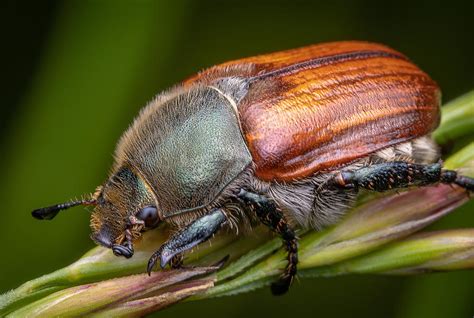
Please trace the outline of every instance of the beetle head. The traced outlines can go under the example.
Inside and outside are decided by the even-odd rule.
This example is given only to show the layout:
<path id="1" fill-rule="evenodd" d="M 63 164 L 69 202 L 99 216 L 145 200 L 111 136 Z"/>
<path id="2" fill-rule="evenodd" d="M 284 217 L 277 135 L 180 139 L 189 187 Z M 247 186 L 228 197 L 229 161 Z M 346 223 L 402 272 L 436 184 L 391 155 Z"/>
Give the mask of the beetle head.
<path id="1" fill-rule="evenodd" d="M 49 220 L 55 217 L 58 212 L 67 208 L 79 205 L 93 205 L 94 209 L 91 215 L 91 221 L 90 223 L 92 231 L 91 237 L 97 244 L 112 249 L 115 255 L 129 257 L 133 256 L 133 240 L 139 237 L 143 231 L 156 227 L 161 219 L 157 210 L 154 196 L 147 186 L 143 179 L 138 176 L 127 167 L 123 167 L 118 169 L 105 183 L 104 185 L 99 187 L 90 200 L 84 200 L 61 204 L 36 210 L 32 213 L 35 218 Z"/>
<path id="2" fill-rule="evenodd" d="M 103 186 L 98 189 L 94 195 L 96 201 L 96 205 L 91 216 L 91 227 L 92 231 L 91 238 L 97 243 L 103 246 L 113 249 L 114 254 L 129 257 L 133 256 L 133 250 L 132 241 L 140 236 L 141 232 L 157 226 L 160 220 L 153 195 L 142 178 L 138 176 L 127 167 L 118 169 Z"/>

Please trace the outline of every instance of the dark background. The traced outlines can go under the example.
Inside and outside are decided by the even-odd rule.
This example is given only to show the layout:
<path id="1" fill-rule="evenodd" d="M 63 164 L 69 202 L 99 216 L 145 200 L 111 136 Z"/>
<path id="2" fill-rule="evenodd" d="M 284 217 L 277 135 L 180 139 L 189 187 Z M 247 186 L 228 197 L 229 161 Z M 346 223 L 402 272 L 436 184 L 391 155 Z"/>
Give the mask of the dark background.
<path id="1" fill-rule="evenodd" d="M 116 140 L 142 106 L 160 91 L 205 67 L 231 59 L 327 41 L 358 39 L 382 42 L 406 54 L 440 84 L 445 102 L 474 88 L 474 1 L 425 2 L 399 1 L 306 2 L 302 1 L 99 1 L 31 2 L 3 1 L 1 11 L 2 48 L 1 53 L 0 164 L 2 177 L 0 183 L 1 220 L 0 293 L 17 286 L 21 283 L 69 264 L 94 245 L 89 238 L 88 215 L 79 209 L 69 211 L 52 222 L 39 223 L 31 218 L 30 209 L 77 197 L 92 190 L 106 178 Z M 165 318 L 181 315 L 205 314 L 210 317 L 277 317 L 306 314 L 316 317 L 336 316 L 435 317 L 471 317 L 474 313 L 474 275 L 472 271 L 409 277 L 356 276 L 325 279 L 309 279 L 296 282 L 288 296 L 273 298 L 266 289 L 239 296 L 182 304 L 161 313 Z M 435 228 L 474 226 L 473 204 L 439 221 Z"/>

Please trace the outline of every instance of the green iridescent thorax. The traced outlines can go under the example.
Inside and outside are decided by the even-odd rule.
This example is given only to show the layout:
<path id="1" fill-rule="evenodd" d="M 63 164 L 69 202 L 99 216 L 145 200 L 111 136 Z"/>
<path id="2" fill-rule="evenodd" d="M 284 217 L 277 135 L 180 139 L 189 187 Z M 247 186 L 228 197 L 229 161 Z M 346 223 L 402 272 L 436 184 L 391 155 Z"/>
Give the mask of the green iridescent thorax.
<path id="1" fill-rule="evenodd" d="M 116 157 L 131 164 L 142 172 L 156 196 L 157 207 L 161 216 L 165 219 L 209 206 L 230 183 L 251 164 L 252 158 L 240 130 L 238 114 L 227 97 L 211 87 L 201 87 L 188 91 L 183 91 L 175 97 L 151 103 L 141 114 L 124 136 L 118 146 Z"/>

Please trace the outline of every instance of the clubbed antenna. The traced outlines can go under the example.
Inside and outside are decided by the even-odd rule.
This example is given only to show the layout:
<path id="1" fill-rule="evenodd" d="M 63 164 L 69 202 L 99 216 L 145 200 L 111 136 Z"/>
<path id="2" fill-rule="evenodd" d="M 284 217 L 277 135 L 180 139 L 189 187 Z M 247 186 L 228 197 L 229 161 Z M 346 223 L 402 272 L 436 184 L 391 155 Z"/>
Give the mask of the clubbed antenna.
<path id="1" fill-rule="evenodd" d="M 47 207 L 37 209 L 33 211 L 32 212 L 32 216 L 37 219 L 44 220 L 50 220 L 54 218 L 61 210 L 65 210 L 79 205 L 96 205 L 96 201 L 94 200 L 83 200 L 79 201 L 76 201 L 63 203 Z"/>

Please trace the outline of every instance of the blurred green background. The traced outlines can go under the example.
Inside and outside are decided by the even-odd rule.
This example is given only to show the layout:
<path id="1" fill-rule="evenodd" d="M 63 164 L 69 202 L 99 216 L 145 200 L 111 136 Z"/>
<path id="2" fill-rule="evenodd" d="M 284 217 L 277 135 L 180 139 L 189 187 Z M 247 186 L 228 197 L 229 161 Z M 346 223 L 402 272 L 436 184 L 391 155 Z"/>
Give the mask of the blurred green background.
<path id="1" fill-rule="evenodd" d="M 445 102 L 474 88 L 474 1 L 425 2 L 397 1 L 306 2 L 302 1 L 98 1 L 32 2 L 3 1 L 0 22 L 4 33 L 0 63 L 2 68 L 2 97 L 0 112 L 0 140 L 2 177 L 0 185 L 1 219 L 0 294 L 26 281 L 69 264 L 94 245 L 89 238 L 88 214 L 80 209 L 70 210 L 51 222 L 39 222 L 31 218 L 30 211 L 34 208 L 63 201 L 90 192 L 106 178 L 116 141 L 141 107 L 157 93 L 203 68 L 231 59 L 327 41 L 355 39 L 382 42 L 406 54 L 439 83 Z M 239 296 L 182 304 L 160 313 L 162 317 L 201 313 L 211 317 L 281 317 L 293 314 L 307 314 L 312 316 L 457 317 L 471 317 L 474 313 L 474 271 L 410 277 L 359 276 L 297 281 L 288 295 L 274 299 L 266 289 Z M 474 227 L 473 202 L 434 225 L 438 228 Z"/>

